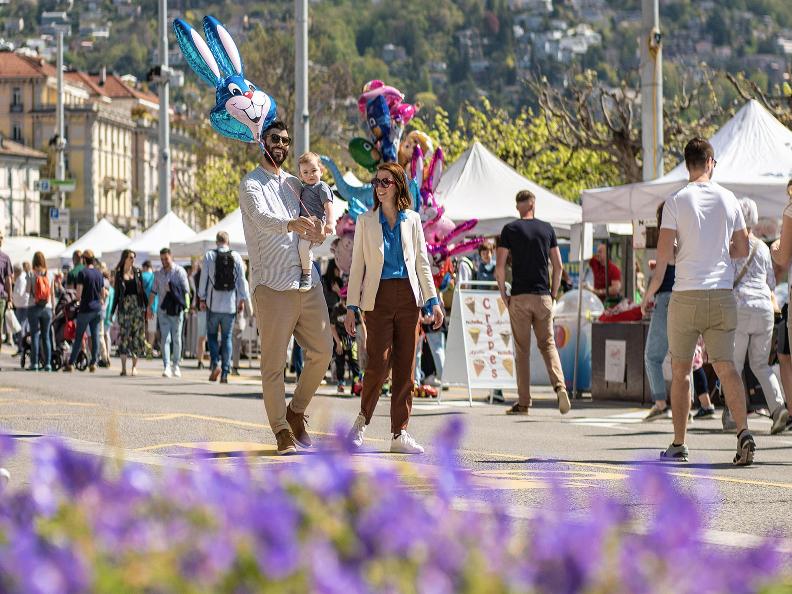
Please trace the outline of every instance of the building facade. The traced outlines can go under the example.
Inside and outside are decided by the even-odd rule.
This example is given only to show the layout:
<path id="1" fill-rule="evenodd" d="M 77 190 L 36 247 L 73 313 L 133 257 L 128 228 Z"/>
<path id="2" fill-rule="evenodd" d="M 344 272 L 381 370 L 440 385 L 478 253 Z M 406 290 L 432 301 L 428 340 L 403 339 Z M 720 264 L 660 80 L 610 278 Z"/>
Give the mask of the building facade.
<path id="1" fill-rule="evenodd" d="M 6 236 L 36 234 L 41 233 L 41 200 L 37 185 L 41 168 L 46 165 L 48 155 L 7 139 L 0 135 L 0 227 Z"/>

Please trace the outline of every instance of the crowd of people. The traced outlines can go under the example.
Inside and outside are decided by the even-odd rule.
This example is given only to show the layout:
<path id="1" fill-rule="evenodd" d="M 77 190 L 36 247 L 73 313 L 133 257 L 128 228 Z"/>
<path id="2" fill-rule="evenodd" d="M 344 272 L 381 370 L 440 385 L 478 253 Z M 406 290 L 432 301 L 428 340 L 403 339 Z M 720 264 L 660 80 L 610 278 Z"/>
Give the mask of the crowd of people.
<path id="1" fill-rule="evenodd" d="M 209 381 L 225 383 L 238 369 L 242 333 L 252 317 L 258 322 L 263 401 L 280 455 L 311 446 L 305 413 L 315 392 L 330 370 L 341 394 L 349 390 L 362 398 L 348 437 L 353 447 L 361 447 L 381 393 L 390 393 L 392 452 L 421 453 L 424 449 L 407 430 L 417 384 L 442 390 L 448 313 L 455 283 L 494 288 L 508 308 L 512 330 L 518 398 L 506 414 L 527 415 L 532 407 L 530 346 L 534 335 L 562 415 L 572 408 L 554 337 L 553 307 L 561 292 L 570 289 L 553 226 L 535 217 L 536 196 L 525 190 L 516 195 L 517 220 L 505 226 L 496 241 L 484 241 L 475 255 L 456 259 L 452 283 L 436 288 L 420 217 L 413 210 L 405 171 L 395 162 L 379 165 L 372 183 L 376 205 L 357 219 L 350 273 L 345 275 L 332 259 L 322 275 L 311 250 L 332 233 L 333 194 L 320 178 L 319 156 L 309 152 L 298 159 L 299 179 L 282 170 L 291 142 L 286 125 L 276 120 L 263 135 L 264 156 L 259 166 L 242 180 L 239 197 L 250 266 L 232 249 L 226 232 L 217 233 L 217 246 L 187 268 L 176 263 L 168 248 L 162 248 L 157 271 L 148 260 L 138 267 L 135 253 L 126 249 L 112 271 L 89 250 L 74 253 L 72 267 L 49 272 L 44 254 L 37 252 L 31 261 L 13 264 L 0 250 L 0 311 L 12 309 L 17 324 L 14 340 L 21 354 L 29 351 L 30 371 L 52 370 L 65 336 L 71 345 L 60 362 L 67 373 L 82 361 L 90 372 L 109 364 L 112 345 L 121 359 L 121 376 L 136 376 L 138 359 L 160 352 L 163 378 L 180 378 L 186 315 L 191 317 L 199 369 L 203 367 L 204 341 L 209 345 Z M 697 137 L 684 150 L 691 183 L 658 208 L 659 241 L 650 284 L 635 293 L 650 321 L 644 360 L 653 403 L 646 422 L 673 414 L 674 440 L 661 457 L 686 461 L 689 453 L 685 440 L 693 396 L 700 402 L 695 419 L 715 416 L 704 362 L 710 363 L 725 401 L 723 428 L 737 431 L 736 465 L 752 464 L 756 445 L 748 425 L 743 369 L 749 369 L 766 398 L 774 435 L 790 427 L 792 368 L 785 316 L 776 351 L 781 371 L 781 383 L 769 365 L 773 332 L 781 314 L 773 292 L 777 278 L 792 264 L 792 181 L 780 240 L 770 248 L 751 232 L 758 222 L 757 205 L 747 197 L 741 200 L 711 180 L 716 161 L 710 144 Z M 580 281 L 607 304 L 623 297 L 622 276 L 603 243 L 589 263 L 590 279 Z M 290 403 L 285 400 L 284 362 L 290 348 L 297 384 Z M 670 352 L 671 388 L 667 395 L 664 365 Z M 63 321 L 53 332 L 54 318 Z"/>

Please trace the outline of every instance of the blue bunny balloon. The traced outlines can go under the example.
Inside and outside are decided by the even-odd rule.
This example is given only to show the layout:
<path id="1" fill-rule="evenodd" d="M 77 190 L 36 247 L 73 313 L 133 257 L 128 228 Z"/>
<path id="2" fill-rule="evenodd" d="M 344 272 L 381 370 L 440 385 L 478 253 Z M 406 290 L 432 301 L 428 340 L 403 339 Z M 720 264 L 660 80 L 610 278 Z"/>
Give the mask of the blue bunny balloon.
<path id="1" fill-rule="evenodd" d="M 224 136 L 245 142 L 261 142 L 261 134 L 276 117 L 276 101 L 245 78 L 243 62 L 236 45 L 225 27 L 215 17 L 207 16 L 202 20 L 206 41 L 185 20 L 177 19 L 172 24 L 178 44 L 188 64 L 199 77 L 216 89 L 216 104 L 210 113 L 210 121 L 214 129 Z"/>

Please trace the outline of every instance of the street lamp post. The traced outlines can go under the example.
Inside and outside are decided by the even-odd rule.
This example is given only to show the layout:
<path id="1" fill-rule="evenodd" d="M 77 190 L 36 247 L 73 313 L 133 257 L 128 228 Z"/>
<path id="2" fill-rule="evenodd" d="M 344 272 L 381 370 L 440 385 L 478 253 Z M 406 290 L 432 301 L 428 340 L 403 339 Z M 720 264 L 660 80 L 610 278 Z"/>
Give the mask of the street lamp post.
<path id="1" fill-rule="evenodd" d="M 158 140 L 160 155 L 158 163 L 159 218 L 165 216 L 171 209 L 171 167 L 169 125 L 169 86 L 168 49 L 167 4 L 167 0 L 159 0 L 159 60 L 161 67 L 161 75 L 158 81 L 159 97 L 159 136 Z"/>
<path id="2" fill-rule="evenodd" d="M 57 134 L 56 147 L 56 170 L 55 175 L 57 180 L 65 180 L 65 157 L 64 153 L 66 141 L 65 136 L 64 107 L 64 75 L 63 52 L 64 32 L 62 28 L 58 26 L 57 35 L 57 96 L 56 119 Z M 65 193 L 59 189 L 58 192 L 58 206 L 65 209 Z"/>
<path id="3" fill-rule="evenodd" d="M 296 101 L 294 116 L 294 131 L 296 156 L 298 156 L 310 150 L 310 140 L 309 136 L 310 120 L 308 105 L 308 0 L 295 0 L 295 67 Z"/>
<path id="4" fill-rule="evenodd" d="M 660 177 L 664 174 L 663 151 L 663 83 L 662 60 L 662 35 L 660 31 L 658 0 L 642 0 L 642 24 L 640 45 L 641 51 L 641 99 L 642 119 L 643 181 L 649 181 Z"/>

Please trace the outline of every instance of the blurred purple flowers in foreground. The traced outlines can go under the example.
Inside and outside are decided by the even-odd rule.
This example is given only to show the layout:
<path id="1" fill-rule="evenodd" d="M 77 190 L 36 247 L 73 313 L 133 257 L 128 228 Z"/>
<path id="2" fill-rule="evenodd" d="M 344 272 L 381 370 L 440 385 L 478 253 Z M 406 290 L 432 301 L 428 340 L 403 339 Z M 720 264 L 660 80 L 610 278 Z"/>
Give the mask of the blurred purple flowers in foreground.
<path id="1" fill-rule="evenodd" d="M 694 497 L 680 490 L 665 471 L 651 466 L 634 473 L 631 496 L 655 510 L 650 518 L 635 518 L 631 501 L 619 501 L 595 490 L 585 516 L 566 512 L 567 493 L 556 483 L 547 491 L 548 511 L 531 521 L 512 521 L 504 513 L 462 511 L 453 503 L 471 493 L 467 474 L 456 457 L 462 427 L 454 422 L 445 428 L 432 449 L 439 464 L 428 476 L 413 468 L 407 478 L 392 467 L 335 447 L 290 464 L 260 467 L 241 462 L 227 466 L 196 459 L 189 470 L 167 468 L 159 473 L 131 463 L 120 470 L 99 458 L 75 452 L 56 439 L 43 439 L 33 446 L 34 469 L 29 490 L 8 488 L 0 494 L 0 592 L 49 593 L 94 592 L 254 592 L 352 594 L 373 592 L 431 594 L 529 592 L 546 594 L 585 593 L 707 593 L 790 592 L 789 572 L 770 541 L 758 549 L 725 550 L 702 544 L 704 524 Z"/>

